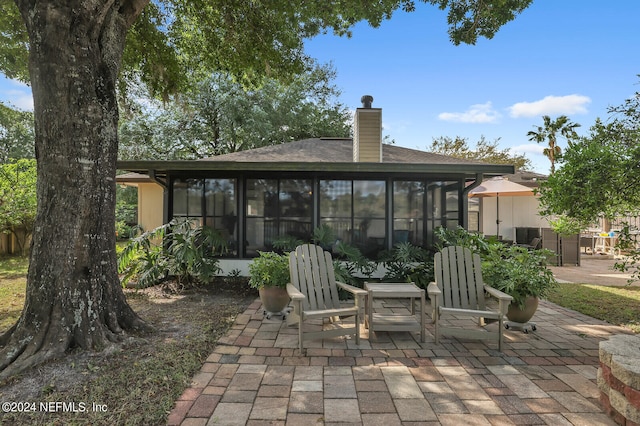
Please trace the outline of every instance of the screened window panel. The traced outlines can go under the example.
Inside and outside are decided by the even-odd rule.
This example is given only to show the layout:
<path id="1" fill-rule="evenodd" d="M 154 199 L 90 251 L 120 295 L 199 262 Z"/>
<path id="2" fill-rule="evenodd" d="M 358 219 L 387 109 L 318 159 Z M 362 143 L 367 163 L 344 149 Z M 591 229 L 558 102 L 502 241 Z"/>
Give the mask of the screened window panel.
<path id="1" fill-rule="evenodd" d="M 352 211 L 352 181 L 348 180 L 320 180 L 320 225 L 325 225 L 331 228 L 335 234 L 336 240 L 351 244 L 351 238 L 353 224 Z"/>
<path id="2" fill-rule="evenodd" d="M 321 225 L 327 225 L 335 232 L 336 239 L 355 246 L 360 249 L 362 253 L 370 257 L 374 257 L 385 247 L 386 235 L 385 219 L 386 215 L 386 185 L 384 181 L 346 180 L 322 180 L 320 184 L 320 219 Z"/>
<path id="3" fill-rule="evenodd" d="M 291 236 L 303 241 L 310 241 L 312 230 L 312 181 L 303 179 L 280 180 L 279 203 L 280 216 L 279 219 L 279 236 Z"/>
<path id="4" fill-rule="evenodd" d="M 174 216 L 187 216 L 187 200 L 188 186 L 187 182 L 176 179 L 173 185 L 173 203 L 172 210 Z"/>
<path id="5" fill-rule="evenodd" d="M 202 216 L 203 214 L 202 210 L 203 200 L 202 198 L 203 194 L 203 181 L 199 179 L 190 179 L 186 182 L 188 182 L 188 196 L 187 194 L 188 200 L 187 202 L 188 206 L 188 217 Z"/>
<path id="6" fill-rule="evenodd" d="M 473 197 L 468 199 L 468 230 L 472 232 L 479 232 L 480 230 L 479 221 L 480 223 L 480 209 L 479 205 L 480 203 L 478 198 Z"/>
<path id="7" fill-rule="evenodd" d="M 205 179 L 205 203 L 207 216 L 221 216 L 231 214 L 235 215 L 236 207 L 236 183 L 235 179 Z"/>
<path id="8" fill-rule="evenodd" d="M 424 243 L 423 231 L 424 217 L 424 198 L 425 186 L 423 182 L 415 181 L 395 181 L 394 185 L 393 200 L 394 204 L 393 213 L 393 236 L 392 245 L 409 242 L 414 245 L 422 246 Z"/>
<path id="9" fill-rule="evenodd" d="M 291 236 L 304 241 L 310 241 L 312 230 L 312 218 L 313 204 L 312 181 L 308 179 L 272 179 L 268 180 L 260 179 L 248 179 L 247 184 L 246 241 L 246 255 L 251 256 L 256 255 L 258 250 L 272 250 L 274 241 L 280 237 Z"/>
<path id="10" fill-rule="evenodd" d="M 173 216 L 194 217 L 202 216 L 202 199 L 203 183 L 201 179 L 184 179 L 186 180 L 175 179 L 173 187 Z"/>
<path id="11" fill-rule="evenodd" d="M 449 229 L 455 229 L 460 223 L 459 195 L 461 190 L 461 183 L 458 181 L 438 181 L 434 182 L 429 182 L 427 186 L 427 225 L 426 240 L 427 246 L 433 246 L 435 242 L 435 229 L 439 227 L 445 227 Z"/>
<path id="12" fill-rule="evenodd" d="M 205 209 L 206 219 L 205 223 L 218 231 L 225 240 L 227 245 L 227 255 L 234 256 L 238 254 L 237 228 L 238 224 L 236 210 L 237 206 L 236 201 L 236 179 L 205 179 Z"/>
<path id="13" fill-rule="evenodd" d="M 320 182 L 320 213 L 322 218 L 350 217 L 352 213 L 352 181 L 346 180 L 324 180 Z"/>
<path id="14" fill-rule="evenodd" d="M 279 200 L 280 206 L 280 217 L 305 217 L 310 218 L 312 209 L 312 184 L 310 180 L 295 179 L 291 180 L 280 180 Z"/>
<path id="15" fill-rule="evenodd" d="M 273 240 L 277 235 L 277 228 L 276 217 L 278 212 L 277 208 L 278 190 L 278 181 L 275 179 L 248 179 L 246 186 L 246 210 L 246 221 L 245 244 L 246 254 L 250 256 L 257 255 L 258 250 L 264 251 L 271 250 Z"/>

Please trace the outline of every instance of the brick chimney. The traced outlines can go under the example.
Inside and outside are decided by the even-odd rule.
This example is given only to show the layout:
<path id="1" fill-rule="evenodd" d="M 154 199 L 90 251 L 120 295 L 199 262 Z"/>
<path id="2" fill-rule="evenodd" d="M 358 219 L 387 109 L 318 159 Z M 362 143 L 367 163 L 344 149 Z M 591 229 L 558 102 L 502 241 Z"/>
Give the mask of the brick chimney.
<path id="1" fill-rule="evenodd" d="M 353 162 L 382 162 L 382 108 L 372 108 L 373 97 L 369 95 L 365 95 L 361 97 L 362 107 L 356 109 L 354 120 L 353 157 Z"/>

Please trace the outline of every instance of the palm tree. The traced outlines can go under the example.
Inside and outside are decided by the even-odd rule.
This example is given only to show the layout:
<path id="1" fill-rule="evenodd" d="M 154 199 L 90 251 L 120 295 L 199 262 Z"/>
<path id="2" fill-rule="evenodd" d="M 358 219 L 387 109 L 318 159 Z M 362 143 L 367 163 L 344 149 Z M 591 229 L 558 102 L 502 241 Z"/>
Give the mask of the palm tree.
<path id="1" fill-rule="evenodd" d="M 561 155 L 561 148 L 557 145 L 556 136 L 558 133 L 567 139 L 577 138 L 577 134 L 574 129 L 581 126 L 579 124 L 571 122 L 567 116 L 563 115 L 552 121 L 549 115 L 543 117 L 544 126 L 537 126 L 537 131 L 529 131 L 527 135 L 530 141 L 534 141 L 538 143 L 548 141 L 548 148 L 543 149 L 543 154 L 548 157 L 551 163 L 551 173 L 555 172 L 555 162 Z"/>

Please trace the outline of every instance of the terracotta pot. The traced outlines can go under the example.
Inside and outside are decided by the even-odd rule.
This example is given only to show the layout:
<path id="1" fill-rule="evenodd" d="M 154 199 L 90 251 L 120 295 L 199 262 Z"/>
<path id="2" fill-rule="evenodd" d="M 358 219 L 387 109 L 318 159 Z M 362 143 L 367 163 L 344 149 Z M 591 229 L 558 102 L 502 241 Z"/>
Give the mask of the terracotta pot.
<path id="1" fill-rule="evenodd" d="M 518 305 L 510 304 L 506 315 L 508 319 L 513 322 L 520 323 L 526 323 L 532 318 L 535 313 L 537 309 L 539 300 L 537 297 L 530 296 L 525 299 L 525 309 L 520 309 Z"/>
<path id="2" fill-rule="evenodd" d="M 290 299 L 287 292 L 285 288 L 275 287 L 267 287 L 259 289 L 259 293 L 260 299 L 263 305 L 263 309 L 267 312 L 276 313 L 281 312 L 288 304 Z"/>

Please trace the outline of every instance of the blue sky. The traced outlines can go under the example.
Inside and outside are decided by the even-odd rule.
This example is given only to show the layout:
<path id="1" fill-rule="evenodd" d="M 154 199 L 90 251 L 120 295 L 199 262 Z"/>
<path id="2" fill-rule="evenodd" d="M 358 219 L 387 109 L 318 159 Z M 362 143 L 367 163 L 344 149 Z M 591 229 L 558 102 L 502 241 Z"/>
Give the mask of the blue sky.
<path id="1" fill-rule="evenodd" d="M 480 39 L 475 46 L 454 46 L 448 39 L 445 13 L 435 7 L 419 3 L 415 13 L 398 13 L 375 30 L 364 23 L 356 25 L 351 39 L 325 35 L 307 41 L 306 52 L 320 61 L 333 63 L 338 75 L 335 83 L 342 91 L 341 102 L 353 109 L 360 107 L 360 97 L 367 93 L 374 97 L 373 107 L 382 108 L 385 132 L 400 146 L 424 150 L 439 136 L 467 137 L 472 148 L 482 135 L 489 140 L 500 138 L 500 147 L 527 154 L 537 172 L 548 173 L 550 163 L 541 153 L 544 146 L 529 142 L 526 133 L 542 123 L 542 115 L 567 115 L 582 126 L 578 133 L 585 134 L 597 117 L 608 118 L 607 107 L 618 105 L 638 91 L 640 68 L 640 29 L 637 20 L 640 15 L 640 0 L 534 0 L 533 4 L 513 21 L 504 26 L 492 40 Z M 29 88 L 23 84 L 3 79 L 0 74 L 0 100 L 24 109 L 33 108 Z"/>
<path id="2" fill-rule="evenodd" d="M 448 39 L 445 13 L 432 6 L 421 4 L 416 12 L 408 14 L 399 12 L 377 29 L 361 23 L 355 28 L 351 39 L 325 35 L 307 42 L 307 53 L 323 62 L 332 62 L 338 73 L 336 85 L 342 89 L 341 101 L 350 108 L 358 108 L 362 94 L 374 96 L 373 107 L 382 108 L 384 130 L 401 146 L 424 150 L 439 136 L 466 137 L 473 148 L 483 134 L 489 141 L 501 137 L 499 146 L 523 153 L 533 161 L 535 171 L 549 173 L 549 161 L 541 153 L 543 146 L 528 141 L 527 132 L 542 124 L 542 115 L 558 116 L 564 114 L 583 126 L 577 132 L 584 135 L 597 117 L 608 118 L 607 108 L 621 104 L 639 90 L 640 58 L 638 51 L 640 44 L 640 1 L 634 0 L 534 0 L 531 6 L 504 27 L 490 40 L 482 39 L 474 46 L 454 46 Z"/>

